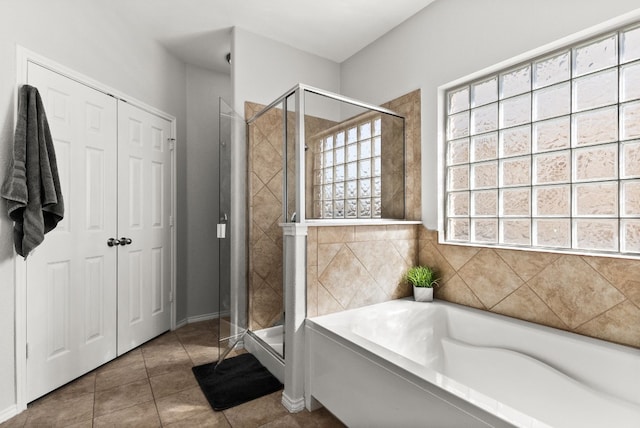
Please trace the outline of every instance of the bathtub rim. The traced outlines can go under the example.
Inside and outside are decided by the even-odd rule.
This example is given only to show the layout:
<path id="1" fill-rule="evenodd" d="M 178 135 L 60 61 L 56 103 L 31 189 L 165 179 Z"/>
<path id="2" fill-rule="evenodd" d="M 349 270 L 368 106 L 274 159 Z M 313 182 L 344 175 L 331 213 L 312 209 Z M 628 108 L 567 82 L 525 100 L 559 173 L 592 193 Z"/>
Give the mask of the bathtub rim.
<path id="1" fill-rule="evenodd" d="M 465 401 L 469 401 L 467 397 L 460 394 L 455 385 L 456 383 L 463 388 L 470 389 L 443 374 L 422 365 L 366 338 L 351 330 L 349 325 L 354 313 L 365 311 L 375 311 L 382 305 L 401 305 L 405 307 L 407 303 L 421 305 L 450 308 L 454 311 L 461 311 L 500 322 L 505 322 L 536 334 L 552 335 L 568 343 L 575 342 L 581 346 L 592 346 L 603 352 L 610 350 L 621 353 L 632 361 L 640 358 L 640 349 L 623 344 L 614 343 L 556 328 L 487 311 L 437 299 L 429 303 L 415 302 L 409 297 L 311 318 L 306 319 L 306 326 L 347 348 L 356 348 L 356 352 L 387 370 L 399 372 L 415 384 L 426 381 L 435 387 L 450 393 Z M 516 351 L 533 358 L 603 396 L 639 407 L 639 403 L 587 384 L 544 360 L 520 351 Z M 479 395 L 480 401 L 470 403 L 503 420 L 513 421 L 501 414 L 495 412 L 495 405 L 497 401 L 474 390 L 474 396 Z M 536 424 L 544 424 L 543 422 L 503 403 L 498 403 L 507 410 L 509 415 L 515 414 L 517 420 L 521 421 L 528 418 L 534 420 Z"/>

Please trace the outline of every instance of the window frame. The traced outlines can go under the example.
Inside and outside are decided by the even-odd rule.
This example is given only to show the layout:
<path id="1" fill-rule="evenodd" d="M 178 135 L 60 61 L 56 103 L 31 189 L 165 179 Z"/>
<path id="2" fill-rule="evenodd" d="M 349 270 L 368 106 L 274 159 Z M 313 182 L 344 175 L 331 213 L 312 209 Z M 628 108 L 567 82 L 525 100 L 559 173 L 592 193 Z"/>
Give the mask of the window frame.
<path id="1" fill-rule="evenodd" d="M 502 97 L 498 94 L 498 99 L 492 101 L 498 110 L 496 135 L 502 129 L 514 129 L 520 125 L 501 128 L 501 106 L 503 100 L 513 100 L 521 96 L 528 96 L 531 102 L 531 109 L 528 122 L 521 124 L 530 128 L 529 136 L 533 136 L 533 126 L 541 120 L 536 120 L 533 99 L 536 88 L 533 79 L 533 65 L 537 62 L 566 51 L 571 52 L 569 77 L 553 84 L 566 84 L 570 87 L 569 111 L 555 118 L 568 117 L 570 130 L 568 150 L 571 162 L 577 150 L 591 145 L 580 146 L 573 143 L 575 113 L 610 108 L 621 110 L 622 105 L 639 101 L 624 101 L 620 96 L 621 70 L 627 65 L 640 62 L 640 58 L 624 63 L 620 57 L 613 66 L 576 76 L 574 70 L 574 50 L 616 33 L 616 50 L 620 53 L 620 36 L 622 32 L 640 28 L 640 12 L 634 11 L 528 52 L 456 80 L 438 88 L 438 142 L 437 165 L 438 221 L 439 243 L 466 246 L 527 250 L 531 251 L 594 255 L 628 258 L 640 258 L 640 251 L 623 253 L 622 244 L 614 251 L 597 249 L 586 249 L 570 248 L 574 240 L 574 221 L 583 218 L 575 214 L 574 187 L 586 182 L 575 179 L 576 167 L 570 166 L 570 178 L 567 184 L 570 190 L 570 214 L 561 218 L 569 220 L 569 247 L 535 246 L 534 227 L 534 193 L 540 186 L 534 183 L 534 157 L 540 153 L 533 150 L 534 141 L 531 137 L 529 153 L 524 156 L 530 159 L 529 184 L 516 189 L 529 189 L 529 214 L 524 216 L 505 216 L 501 209 L 502 192 L 515 187 L 503 187 L 498 167 L 505 160 L 511 160 L 515 157 L 505 158 L 500 154 L 500 141 L 496 142 L 497 156 L 487 163 L 496 162 L 496 185 L 490 189 L 497 194 L 495 215 L 488 215 L 487 220 L 495 222 L 496 242 L 473 242 L 471 226 L 472 195 L 471 186 L 465 191 L 468 196 L 469 241 L 458 241 L 448 240 L 449 219 L 447 201 L 450 191 L 447 187 L 448 179 L 448 145 L 453 138 L 449 138 L 448 129 L 449 112 L 449 94 L 465 86 L 469 88 L 469 106 L 464 111 L 471 115 L 473 98 L 471 94 L 473 85 L 496 78 L 498 85 L 502 75 L 530 66 L 530 84 L 526 91 Z M 575 109 L 573 88 L 577 79 L 585 75 L 592 76 L 615 69 L 617 79 L 615 85 L 617 91 L 616 102 L 605 107 L 594 107 L 587 110 Z M 500 243 L 501 228 L 500 219 L 517 220 L 521 217 L 529 221 L 529 244 L 510 244 Z M 468 180 L 472 180 L 471 168 L 478 163 L 472 159 L 472 120 L 469 116 L 467 138 L 469 142 L 468 160 L 460 163 L 468 167 Z M 622 139 L 622 130 L 618 129 L 616 139 L 608 144 L 616 144 L 616 162 L 619 162 L 624 143 L 640 142 L 638 138 Z M 618 211 L 614 217 L 606 217 L 617 221 L 618 244 L 622 243 L 621 223 L 629 217 Z M 621 189 L 626 180 L 620 174 L 614 179 L 618 186 L 618 209 L 622 209 Z M 607 183 L 603 180 L 589 183 Z M 622 119 L 618 114 L 618 126 Z M 604 148 L 606 143 L 597 143 Z M 640 216 L 634 219 L 640 221 Z"/>

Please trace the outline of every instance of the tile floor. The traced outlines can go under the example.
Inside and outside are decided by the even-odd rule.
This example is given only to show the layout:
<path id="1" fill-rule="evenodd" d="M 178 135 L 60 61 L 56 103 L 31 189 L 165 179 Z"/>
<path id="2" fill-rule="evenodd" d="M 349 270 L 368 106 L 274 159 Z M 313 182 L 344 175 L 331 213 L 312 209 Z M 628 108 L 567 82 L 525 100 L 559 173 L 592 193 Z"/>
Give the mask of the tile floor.
<path id="1" fill-rule="evenodd" d="M 29 404 L 27 410 L 13 418 L 0 424 L 0 428 L 27 427 L 226 427 L 238 428 L 261 427 L 267 428 L 282 427 L 345 427 L 334 416 L 324 409 L 313 412 L 305 411 L 292 415 L 280 404 L 281 391 L 221 412 L 213 412 L 191 372 L 191 367 L 217 360 L 218 356 L 217 339 L 217 322 L 212 320 L 187 325 L 157 338 L 47 395 Z"/>

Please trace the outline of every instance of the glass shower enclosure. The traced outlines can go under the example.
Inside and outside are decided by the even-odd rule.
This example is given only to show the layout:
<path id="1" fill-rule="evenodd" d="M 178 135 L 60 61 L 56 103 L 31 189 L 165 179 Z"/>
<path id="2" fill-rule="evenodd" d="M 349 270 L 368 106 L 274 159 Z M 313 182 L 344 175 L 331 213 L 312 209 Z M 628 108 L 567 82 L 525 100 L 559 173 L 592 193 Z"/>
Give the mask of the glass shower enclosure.
<path id="1" fill-rule="evenodd" d="M 365 223 L 387 219 L 405 219 L 405 159 L 404 118 L 389 110 L 305 85 L 300 83 L 267 106 L 248 103 L 247 111 L 248 183 L 248 332 L 274 356 L 283 361 L 287 355 L 287 329 L 297 328 L 291 321 L 292 314 L 286 313 L 288 290 L 294 285 L 285 283 L 286 262 L 283 227 L 289 224 L 343 224 L 351 222 Z"/>

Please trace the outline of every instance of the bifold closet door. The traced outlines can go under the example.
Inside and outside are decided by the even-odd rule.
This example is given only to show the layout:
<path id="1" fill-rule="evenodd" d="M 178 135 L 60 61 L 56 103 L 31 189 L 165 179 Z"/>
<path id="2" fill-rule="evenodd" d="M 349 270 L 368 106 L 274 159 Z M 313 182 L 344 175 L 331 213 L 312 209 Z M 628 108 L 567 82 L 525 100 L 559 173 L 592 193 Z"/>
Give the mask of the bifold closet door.
<path id="1" fill-rule="evenodd" d="M 173 144 L 171 138 L 171 123 L 167 120 L 122 101 L 118 101 L 118 232 L 121 243 L 118 248 L 118 356 L 170 329 L 171 253 L 172 249 L 171 240 L 171 152 Z"/>
<path id="2" fill-rule="evenodd" d="M 117 249 L 105 243 L 116 232 L 117 202 L 117 103 L 116 99 L 33 63 L 28 63 L 28 83 L 38 88 L 42 97 L 53 137 L 65 207 L 65 217 L 27 259 L 27 401 L 31 401 L 76 378 L 116 357 L 116 265 Z"/>

